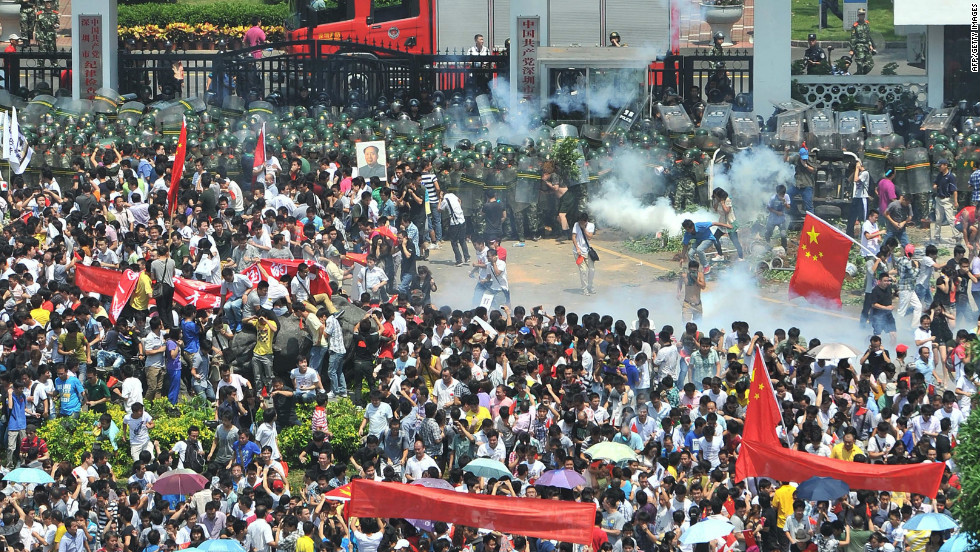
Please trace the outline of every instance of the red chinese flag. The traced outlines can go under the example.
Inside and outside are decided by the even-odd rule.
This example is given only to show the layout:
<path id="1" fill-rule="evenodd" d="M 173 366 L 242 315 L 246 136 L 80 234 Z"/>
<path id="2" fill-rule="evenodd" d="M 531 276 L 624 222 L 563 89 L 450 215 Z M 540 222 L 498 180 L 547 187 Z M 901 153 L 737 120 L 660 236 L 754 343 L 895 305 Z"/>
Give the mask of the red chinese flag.
<path id="1" fill-rule="evenodd" d="M 187 136 L 186 119 L 183 120 L 180 132 L 172 170 L 170 187 L 168 193 L 168 206 L 169 216 L 173 217 L 176 211 L 180 181 L 183 173 L 185 161 L 187 145 Z"/>
<path id="2" fill-rule="evenodd" d="M 255 172 L 255 168 L 260 167 L 264 167 L 266 160 L 265 133 L 265 125 L 263 124 L 259 134 L 254 152 L 252 182 L 255 183 L 257 178 L 257 173 Z"/>
<path id="3" fill-rule="evenodd" d="M 795 270 L 789 284 L 789 298 L 802 297 L 809 302 L 822 305 L 832 305 L 839 309 L 842 305 L 840 295 L 849 253 L 852 241 L 838 230 L 810 214 L 807 214 L 800 237 Z"/>
<path id="4" fill-rule="evenodd" d="M 221 307 L 220 291 L 221 285 L 202 282 L 200 281 L 174 277 L 174 302 L 182 306 L 190 304 L 195 306 L 198 310 L 202 310 Z"/>
<path id="5" fill-rule="evenodd" d="M 366 265 L 366 261 L 367 253 L 348 253 L 342 257 L 342 265 L 345 267 L 352 267 L 355 263 L 364 266 Z"/>
<path id="6" fill-rule="evenodd" d="M 358 479 L 352 482 L 351 498 L 345 509 L 352 517 L 419 518 L 487 529 L 501 532 L 581 544 L 591 544 L 596 508 L 593 502 L 557 502 L 538 499 L 470 494 L 399 483 L 389 483 Z"/>
<path id="7" fill-rule="evenodd" d="M 743 439 L 755 441 L 779 448 L 780 446 L 776 432 L 776 428 L 781 422 L 781 417 L 767 369 L 762 359 L 762 352 L 758 348 L 754 357 L 754 365 L 748 395 L 748 401 L 746 413 L 746 421 L 743 431 Z"/>

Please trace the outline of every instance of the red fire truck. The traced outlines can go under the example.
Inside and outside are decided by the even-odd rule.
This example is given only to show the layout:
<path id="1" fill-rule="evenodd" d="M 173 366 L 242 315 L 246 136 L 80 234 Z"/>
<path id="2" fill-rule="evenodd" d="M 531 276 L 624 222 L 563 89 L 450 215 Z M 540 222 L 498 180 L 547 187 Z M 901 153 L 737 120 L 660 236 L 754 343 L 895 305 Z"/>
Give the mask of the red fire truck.
<path id="1" fill-rule="evenodd" d="M 492 50 L 502 50 L 509 35 L 510 0 L 290 0 L 291 16 L 288 24 L 290 40 L 306 40 L 312 32 L 314 38 L 324 40 L 353 37 L 362 42 L 376 43 L 415 53 L 463 53 L 472 45 L 475 34 L 484 34 L 486 46 Z M 609 32 L 618 32 L 627 45 L 638 46 L 653 45 L 676 50 L 679 9 L 672 4 L 685 0 L 550 0 L 548 13 L 550 40 L 548 46 L 559 47 L 575 46 L 590 47 L 607 45 Z"/>

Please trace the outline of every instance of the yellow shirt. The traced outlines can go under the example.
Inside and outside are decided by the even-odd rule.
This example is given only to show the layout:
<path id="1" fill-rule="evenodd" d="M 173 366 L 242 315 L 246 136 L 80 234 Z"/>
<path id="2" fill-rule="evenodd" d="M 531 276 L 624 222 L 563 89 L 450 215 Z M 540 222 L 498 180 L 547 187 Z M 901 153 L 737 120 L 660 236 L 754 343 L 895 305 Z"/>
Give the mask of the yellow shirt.
<path id="1" fill-rule="evenodd" d="M 858 445 L 853 445 L 850 451 L 845 450 L 843 442 L 835 445 L 832 450 L 831 455 L 831 459 L 838 459 L 848 461 L 853 461 L 854 456 L 859 454 L 863 455 L 864 453 Z"/>
<path id="2" fill-rule="evenodd" d="M 266 320 L 265 326 L 263 327 L 256 324 L 257 337 L 253 352 L 258 355 L 269 355 L 273 354 L 273 345 L 274 335 L 277 329 L 276 323 L 271 320 Z"/>
<path id="3" fill-rule="evenodd" d="M 81 363 L 85 363 L 88 361 L 88 357 L 86 347 L 87 342 L 82 332 L 75 333 L 75 338 L 70 341 L 69 342 L 67 333 L 60 335 L 58 339 L 59 348 L 65 351 L 73 351 L 77 361 Z"/>
<path id="4" fill-rule="evenodd" d="M 297 540 L 295 547 L 295 552 L 314 552 L 314 543 L 312 539 L 308 536 L 304 535 Z"/>
<path id="5" fill-rule="evenodd" d="M 57 528 L 54 542 L 54 546 L 57 548 L 60 544 L 60 542 L 67 531 L 66 525 L 62 524 Z"/>
<path id="6" fill-rule="evenodd" d="M 37 308 L 30 311 L 31 318 L 37 322 L 42 326 L 46 326 L 50 318 L 50 312 L 45 309 L 41 308 Z"/>
<path id="7" fill-rule="evenodd" d="M 492 419 L 490 412 L 486 407 L 479 406 L 477 411 L 475 413 L 471 411 L 466 413 L 466 419 L 471 432 L 479 430 L 484 419 Z"/>
<path id="8" fill-rule="evenodd" d="M 141 272 L 137 280 L 133 294 L 130 300 L 130 304 L 132 308 L 138 311 L 144 311 L 149 309 L 149 302 L 152 292 L 152 283 L 150 278 L 145 272 Z"/>
<path id="9" fill-rule="evenodd" d="M 793 515 L 793 496 L 796 490 L 793 486 L 786 484 L 777 489 L 773 498 L 772 506 L 777 509 L 777 526 L 781 529 L 783 528 L 786 520 L 789 516 Z"/>

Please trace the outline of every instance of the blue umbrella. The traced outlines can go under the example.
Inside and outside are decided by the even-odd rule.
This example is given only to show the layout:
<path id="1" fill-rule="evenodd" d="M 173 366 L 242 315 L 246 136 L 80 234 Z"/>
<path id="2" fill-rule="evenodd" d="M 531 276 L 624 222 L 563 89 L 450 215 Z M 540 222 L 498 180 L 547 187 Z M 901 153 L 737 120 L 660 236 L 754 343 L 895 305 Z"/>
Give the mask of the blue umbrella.
<path id="1" fill-rule="evenodd" d="M 850 490 L 848 485 L 841 481 L 831 477 L 824 477 L 816 476 L 808 479 L 799 485 L 796 490 L 796 498 L 807 501 L 827 501 L 832 502 L 837 499 L 848 494 Z"/>
<path id="2" fill-rule="evenodd" d="M 245 552 L 244 547 L 236 541 L 231 539 L 213 539 L 211 540 L 207 540 L 197 547 L 200 551 L 207 552 Z"/>
<path id="3" fill-rule="evenodd" d="M 957 527 L 956 522 L 950 517 L 944 514 L 934 513 L 923 513 L 911 517 L 903 526 L 905 530 L 932 531 L 943 531 L 953 529 Z"/>
<path id="4" fill-rule="evenodd" d="M 53 478 L 47 473 L 40 469 L 34 468 L 16 468 L 3 477 L 5 481 L 28 484 L 48 484 L 54 482 Z"/>
<path id="5" fill-rule="evenodd" d="M 463 471 L 469 472 L 479 477 L 490 478 L 510 478 L 511 474 L 507 468 L 502 462 L 489 458 L 478 458 L 468 463 L 463 469 Z"/>
<path id="6" fill-rule="evenodd" d="M 681 543 L 687 545 L 702 543 L 708 543 L 716 539 L 724 537 L 734 531 L 734 526 L 729 522 L 718 519 L 705 519 L 689 527 L 682 535 L 680 539 Z"/>
<path id="7" fill-rule="evenodd" d="M 964 533 L 960 533 L 945 541 L 939 550 L 939 552 L 966 552 L 976 547 L 978 543 L 977 542 L 972 534 Z"/>

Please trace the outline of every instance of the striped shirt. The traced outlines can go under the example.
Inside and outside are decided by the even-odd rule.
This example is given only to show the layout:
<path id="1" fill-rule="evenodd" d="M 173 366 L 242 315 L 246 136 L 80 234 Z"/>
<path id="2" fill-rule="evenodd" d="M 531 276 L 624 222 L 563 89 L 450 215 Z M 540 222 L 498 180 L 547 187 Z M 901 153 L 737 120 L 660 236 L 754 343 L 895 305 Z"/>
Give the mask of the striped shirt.
<path id="1" fill-rule="evenodd" d="M 439 205 L 439 199 L 437 190 L 438 182 L 436 175 L 433 173 L 423 173 L 421 176 L 421 183 L 426 190 L 429 203 L 435 205 Z"/>
<path id="2" fill-rule="evenodd" d="M 980 169 L 973 172 L 969 178 L 969 185 L 972 191 L 972 200 L 975 204 L 980 203 Z"/>

